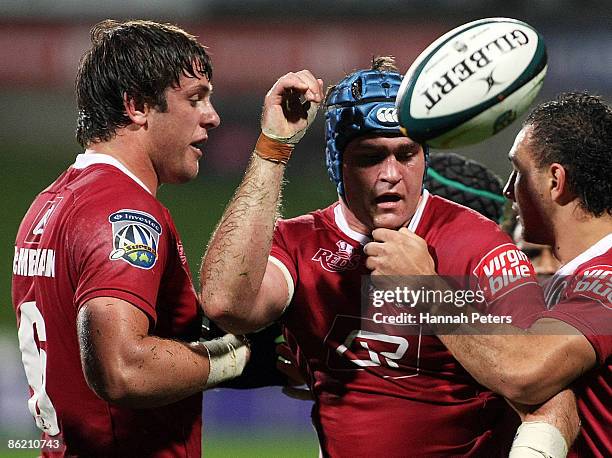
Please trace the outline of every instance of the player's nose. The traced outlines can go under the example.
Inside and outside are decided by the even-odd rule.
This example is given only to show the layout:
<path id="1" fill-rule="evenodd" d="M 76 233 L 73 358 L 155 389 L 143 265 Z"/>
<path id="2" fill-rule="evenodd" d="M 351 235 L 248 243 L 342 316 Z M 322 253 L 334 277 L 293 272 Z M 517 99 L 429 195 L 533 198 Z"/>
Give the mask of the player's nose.
<path id="1" fill-rule="evenodd" d="M 513 171 L 510 175 L 506 184 L 504 187 L 503 191 L 503 195 L 508 199 L 515 201 L 514 189 L 516 177 L 516 171 Z"/>
<path id="2" fill-rule="evenodd" d="M 203 111 L 200 120 L 200 125 L 208 130 L 213 129 L 219 126 L 221 121 L 220 117 L 215 109 L 211 104 L 207 110 Z"/>
<path id="3" fill-rule="evenodd" d="M 392 183 L 398 182 L 401 178 L 400 168 L 401 164 L 396 159 L 395 155 L 389 154 L 384 160 L 381 164 L 380 178 L 384 181 Z"/>

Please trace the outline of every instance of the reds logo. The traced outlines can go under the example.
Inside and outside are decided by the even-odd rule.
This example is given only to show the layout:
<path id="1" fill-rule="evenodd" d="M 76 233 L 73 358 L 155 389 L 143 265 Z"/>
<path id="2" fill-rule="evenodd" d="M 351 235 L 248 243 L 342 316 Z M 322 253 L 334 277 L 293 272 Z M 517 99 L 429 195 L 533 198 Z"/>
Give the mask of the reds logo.
<path id="1" fill-rule="evenodd" d="M 360 255 L 353 254 L 354 247 L 344 240 L 339 240 L 336 244 L 338 249 L 335 253 L 329 250 L 322 248 L 320 248 L 311 260 L 319 262 L 324 269 L 329 272 L 337 272 L 355 269 L 358 265 Z"/>
<path id="2" fill-rule="evenodd" d="M 535 271 L 527 256 L 513 244 L 508 243 L 497 247 L 485 255 L 474 270 L 473 273 L 478 279 L 478 285 L 485 295 L 485 299 L 489 304 L 495 300 L 503 296 L 518 287 L 530 283 L 537 283 Z"/>
<path id="3" fill-rule="evenodd" d="M 606 265 L 600 265 L 587 268 L 573 277 L 568 289 L 569 296 L 576 295 L 581 295 L 592 299 L 600 303 L 605 307 L 612 310 L 612 266 Z"/>

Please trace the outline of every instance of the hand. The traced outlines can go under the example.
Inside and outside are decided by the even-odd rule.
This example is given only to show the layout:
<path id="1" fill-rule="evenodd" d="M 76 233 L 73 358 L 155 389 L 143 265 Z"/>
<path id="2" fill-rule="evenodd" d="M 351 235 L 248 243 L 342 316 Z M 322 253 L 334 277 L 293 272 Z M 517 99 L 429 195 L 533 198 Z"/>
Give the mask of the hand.
<path id="1" fill-rule="evenodd" d="M 374 241 L 365 245 L 364 252 L 367 256 L 366 267 L 372 271 L 370 275 L 385 276 L 417 276 L 436 275 L 434 260 L 429 253 L 427 243 L 421 237 L 404 227 L 396 231 L 383 228 L 376 229 L 371 233 Z"/>
<path id="2" fill-rule="evenodd" d="M 294 144 L 298 143 L 315 117 L 319 105 L 323 99 L 323 81 L 314 77 L 310 71 L 302 70 L 296 73 L 289 73 L 279 78 L 267 94 L 264 101 L 261 123 L 262 132 L 268 137 L 279 142 Z"/>

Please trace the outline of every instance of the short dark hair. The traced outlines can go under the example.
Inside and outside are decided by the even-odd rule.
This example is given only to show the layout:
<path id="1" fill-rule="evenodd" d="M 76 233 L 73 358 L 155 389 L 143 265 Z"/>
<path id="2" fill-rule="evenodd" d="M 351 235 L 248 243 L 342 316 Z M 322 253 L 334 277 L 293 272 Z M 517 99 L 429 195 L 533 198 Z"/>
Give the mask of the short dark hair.
<path id="1" fill-rule="evenodd" d="M 78 113 L 76 135 L 78 142 L 84 147 L 93 142 L 110 140 L 115 134 L 117 129 L 129 125 L 131 121 L 125 112 L 123 102 L 124 94 L 141 108 L 145 103 L 162 111 L 168 109 L 164 91 L 170 86 L 178 87 L 181 75 L 198 78 L 205 76 L 212 81 L 212 64 L 205 47 L 198 42 L 196 38 L 176 26 L 141 20 L 134 20 L 121 23 L 113 20 L 105 20 L 95 25 L 91 30 L 91 47 L 81 58 L 76 79 L 76 92 Z"/>
<path id="2" fill-rule="evenodd" d="M 569 188 L 578 198 L 583 209 L 597 217 L 605 213 L 612 216 L 612 108 L 599 97 L 591 95 L 584 93 L 563 93 L 555 100 L 543 103 L 534 109 L 522 125 L 532 127 L 530 139 L 536 165 L 541 169 L 553 163 L 559 163 L 566 169 Z"/>

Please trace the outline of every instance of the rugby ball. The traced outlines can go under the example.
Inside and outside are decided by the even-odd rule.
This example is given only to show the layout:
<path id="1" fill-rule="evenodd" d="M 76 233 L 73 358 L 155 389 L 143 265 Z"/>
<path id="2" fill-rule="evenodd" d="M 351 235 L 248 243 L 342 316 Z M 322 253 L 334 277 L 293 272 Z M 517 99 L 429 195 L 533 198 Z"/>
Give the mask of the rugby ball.
<path id="1" fill-rule="evenodd" d="M 413 140 L 441 149 L 455 148 L 479 142 L 496 134 L 525 112 L 540 90 L 547 70 L 547 55 L 543 39 L 535 29 L 522 21 L 506 18 L 488 18 L 471 22 L 450 31 L 435 41 L 417 57 L 404 77 L 396 99 L 399 121 L 402 131 Z"/>

